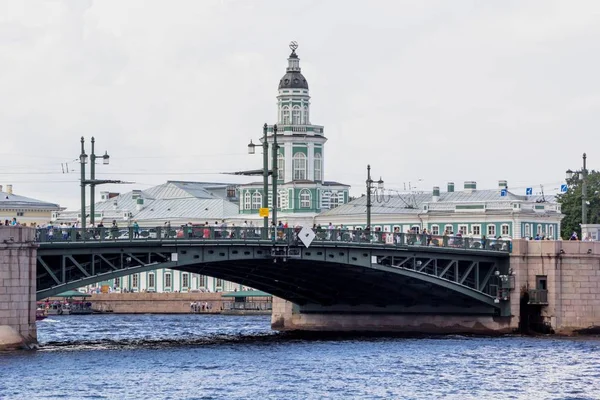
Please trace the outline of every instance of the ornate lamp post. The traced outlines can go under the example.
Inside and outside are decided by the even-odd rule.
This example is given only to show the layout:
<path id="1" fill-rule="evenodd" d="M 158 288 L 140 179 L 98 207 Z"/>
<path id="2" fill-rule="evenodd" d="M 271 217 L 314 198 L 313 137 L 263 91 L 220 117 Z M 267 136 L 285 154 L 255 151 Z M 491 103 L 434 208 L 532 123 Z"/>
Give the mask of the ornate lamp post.
<path id="1" fill-rule="evenodd" d="M 108 165 L 110 157 L 107 152 L 101 157 L 96 157 L 94 148 L 95 142 L 95 138 L 91 137 L 90 172 L 90 223 L 93 227 L 95 220 L 95 188 L 96 184 L 95 175 L 95 163 L 97 158 L 102 158 L 103 165 Z"/>
<path id="2" fill-rule="evenodd" d="M 587 224 L 587 180 L 588 172 L 586 166 L 586 160 L 587 158 L 586 153 L 583 153 L 583 168 L 579 171 L 574 171 L 570 170 L 570 169 L 566 171 L 567 182 L 575 177 L 575 179 L 581 179 L 582 183 L 582 225 Z"/>
<path id="3" fill-rule="evenodd" d="M 367 178 L 366 182 L 367 196 L 367 228 L 371 229 L 371 211 L 372 203 L 371 196 L 373 189 L 373 185 L 375 182 L 371 179 L 371 175 L 370 171 L 371 169 L 370 165 L 367 165 Z M 383 190 L 384 181 L 380 178 L 377 182 L 377 189 Z"/>
<path id="4" fill-rule="evenodd" d="M 90 198 L 91 203 L 90 206 L 90 223 L 94 225 L 95 201 L 95 186 L 97 185 L 111 183 L 123 183 L 119 180 L 99 180 L 95 179 L 95 162 L 97 158 L 102 158 L 104 165 L 108 165 L 110 156 L 105 152 L 104 156 L 99 157 L 95 155 L 95 151 L 94 147 L 95 143 L 95 138 L 91 137 L 91 148 L 90 163 L 91 161 L 90 169 L 91 179 L 86 180 L 85 175 L 85 165 L 87 164 L 88 156 L 85 152 L 84 143 L 85 141 L 83 135 L 81 138 L 81 152 L 80 156 L 81 172 L 81 177 L 80 181 L 81 187 L 81 227 L 86 228 L 85 199 L 85 186 L 89 184 L 91 189 Z"/>

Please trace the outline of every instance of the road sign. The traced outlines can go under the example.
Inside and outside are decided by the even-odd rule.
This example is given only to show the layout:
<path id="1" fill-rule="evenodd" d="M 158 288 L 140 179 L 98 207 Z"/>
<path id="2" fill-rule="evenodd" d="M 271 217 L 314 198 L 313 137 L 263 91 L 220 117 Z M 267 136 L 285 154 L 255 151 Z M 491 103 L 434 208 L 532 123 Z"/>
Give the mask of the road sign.
<path id="1" fill-rule="evenodd" d="M 560 192 L 562 193 L 566 193 L 568 191 L 568 187 L 567 184 L 561 184 L 560 188 Z"/>
<path id="2" fill-rule="evenodd" d="M 526 195 L 530 196 L 531 195 L 533 194 L 533 191 L 531 187 L 527 187 L 529 188 L 526 188 Z"/>
<path id="3" fill-rule="evenodd" d="M 305 246 L 307 248 L 308 248 L 316 236 L 312 229 L 305 227 L 304 226 L 298 234 L 299 239 L 300 239 Z"/>
<path id="4" fill-rule="evenodd" d="M 506 197 L 507 195 L 507 189 L 502 189 L 500 192 L 501 197 Z"/>
<path id="5" fill-rule="evenodd" d="M 269 208 L 259 208 L 259 216 L 262 217 L 269 217 Z"/>

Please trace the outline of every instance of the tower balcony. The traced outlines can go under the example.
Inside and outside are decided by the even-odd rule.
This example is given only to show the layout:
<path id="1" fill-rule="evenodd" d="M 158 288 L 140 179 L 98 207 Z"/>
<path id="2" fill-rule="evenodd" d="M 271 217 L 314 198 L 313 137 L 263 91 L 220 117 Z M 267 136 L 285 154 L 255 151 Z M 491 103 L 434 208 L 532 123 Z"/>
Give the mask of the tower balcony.
<path id="1" fill-rule="evenodd" d="M 317 135 L 322 136 L 324 133 L 324 127 L 317 125 L 297 125 L 287 124 L 285 125 L 281 124 L 277 124 L 278 130 L 278 134 L 293 134 L 297 133 L 311 135 Z M 273 125 L 269 125 L 266 130 L 270 133 L 274 132 L 273 131 Z"/>

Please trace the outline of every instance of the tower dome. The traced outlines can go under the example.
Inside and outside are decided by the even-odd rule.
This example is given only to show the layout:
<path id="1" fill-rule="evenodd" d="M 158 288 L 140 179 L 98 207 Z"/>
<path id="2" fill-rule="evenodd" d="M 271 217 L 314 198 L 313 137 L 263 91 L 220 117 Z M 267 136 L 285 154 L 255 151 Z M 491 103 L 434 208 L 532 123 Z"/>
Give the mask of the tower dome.
<path id="1" fill-rule="evenodd" d="M 295 51 L 298 46 L 296 42 L 291 42 L 290 47 L 292 51 L 288 59 L 288 66 L 286 70 L 286 74 L 281 78 L 278 89 L 308 89 L 308 84 L 306 78 L 302 75 L 301 70 L 299 64 L 299 59 Z"/>

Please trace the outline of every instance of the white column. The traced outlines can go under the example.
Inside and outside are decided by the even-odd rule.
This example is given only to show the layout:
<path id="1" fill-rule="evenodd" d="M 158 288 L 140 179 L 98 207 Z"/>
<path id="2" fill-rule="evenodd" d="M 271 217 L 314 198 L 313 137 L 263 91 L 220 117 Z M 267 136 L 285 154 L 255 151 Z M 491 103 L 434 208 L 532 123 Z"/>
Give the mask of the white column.
<path id="1" fill-rule="evenodd" d="M 308 179 L 312 181 L 314 181 L 314 144 L 313 142 L 309 142 L 307 143 L 308 161 Z"/>
<path id="2" fill-rule="evenodd" d="M 285 178 L 284 182 L 288 182 L 292 181 L 293 172 L 292 170 L 293 148 L 293 143 L 291 142 L 287 142 L 284 144 L 285 158 Z"/>

